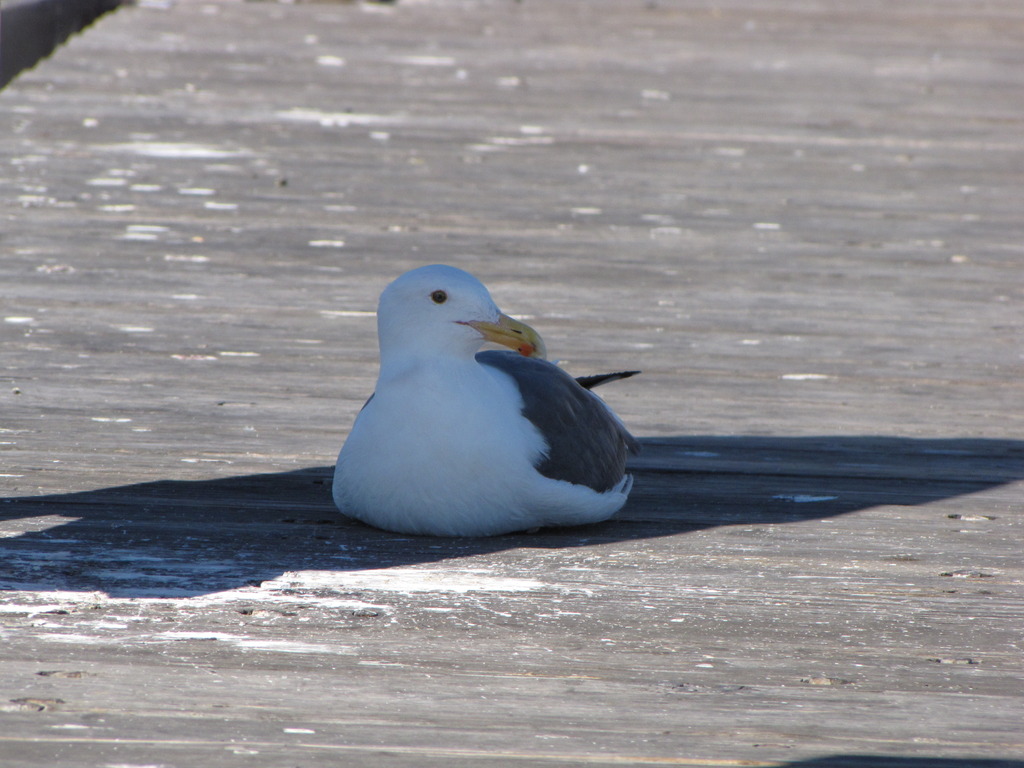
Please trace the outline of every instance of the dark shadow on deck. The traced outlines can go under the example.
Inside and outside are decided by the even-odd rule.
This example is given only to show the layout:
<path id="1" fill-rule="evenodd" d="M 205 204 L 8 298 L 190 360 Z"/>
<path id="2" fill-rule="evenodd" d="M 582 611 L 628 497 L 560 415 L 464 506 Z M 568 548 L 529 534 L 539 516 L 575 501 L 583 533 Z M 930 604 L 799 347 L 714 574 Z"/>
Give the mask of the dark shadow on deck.
<path id="1" fill-rule="evenodd" d="M 444 539 L 393 535 L 344 519 L 334 511 L 330 491 L 332 467 L 196 481 L 158 481 L 77 493 L 0 500 L 0 521 L 58 515 L 75 519 L 51 528 L 0 539 L 0 589 L 98 591 L 117 597 L 159 597 L 199 595 L 253 584 L 295 570 L 358 570 L 427 563 L 526 546 L 554 549 L 668 536 L 721 525 L 779 524 L 832 517 L 883 505 L 917 505 L 963 496 L 1024 479 L 1024 441 L 972 439 L 927 440 L 904 438 L 850 437 L 784 438 L 698 436 L 647 440 L 633 472 L 638 476 L 630 502 L 614 519 L 604 524 L 489 538 Z"/>
<path id="2" fill-rule="evenodd" d="M 49 55 L 70 36 L 91 24 L 100 16 L 118 8 L 125 0 L 4 0 L 0 13 L 0 89 L 23 70 L 30 68 Z"/>
<path id="3" fill-rule="evenodd" d="M 908 757 L 877 755 L 832 755 L 784 764 L 786 768 L 1024 768 L 1024 761 L 1008 759 L 977 758 Z"/>

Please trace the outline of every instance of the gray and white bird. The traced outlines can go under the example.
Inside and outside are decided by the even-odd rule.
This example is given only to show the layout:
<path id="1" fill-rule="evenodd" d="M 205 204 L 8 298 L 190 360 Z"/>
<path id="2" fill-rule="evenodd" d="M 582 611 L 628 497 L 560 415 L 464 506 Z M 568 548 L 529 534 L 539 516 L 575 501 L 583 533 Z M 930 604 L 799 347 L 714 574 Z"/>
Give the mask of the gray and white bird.
<path id="1" fill-rule="evenodd" d="M 624 505 L 633 479 L 625 471 L 626 456 L 640 447 L 609 407 L 588 387 L 634 374 L 629 372 L 576 379 L 546 360 L 543 340 L 531 327 L 500 312 L 484 285 L 467 272 L 449 266 L 433 265 L 415 269 L 397 278 L 381 294 L 377 316 L 381 367 L 375 391 L 361 410 L 338 457 L 333 484 L 333 498 L 341 513 L 377 527 L 402 533 L 447 536 L 485 536 L 551 526 L 567 526 L 605 521 Z M 516 351 L 478 351 L 489 340 Z"/>

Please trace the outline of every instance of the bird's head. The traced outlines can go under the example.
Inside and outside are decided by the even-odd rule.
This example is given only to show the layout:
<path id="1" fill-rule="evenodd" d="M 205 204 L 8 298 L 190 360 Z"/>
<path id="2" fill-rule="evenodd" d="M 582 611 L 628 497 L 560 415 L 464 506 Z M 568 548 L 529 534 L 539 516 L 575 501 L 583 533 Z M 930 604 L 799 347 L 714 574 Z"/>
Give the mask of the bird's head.
<path id="1" fill-rule="evenodd" d="M 446 265 L 429 265 L 407 272 L 390 284 L 381 295 L 378 310 L 378 332 L 382 359 L 391 354 L 429 354 L 471 357 L 487 340 L 508 347 L 527 357 L 543 358 L 546 354 L 544 342 L 536 331 L 529 326 L 502 313 L 492 299 L 485 286 L 468 272 Z"/>

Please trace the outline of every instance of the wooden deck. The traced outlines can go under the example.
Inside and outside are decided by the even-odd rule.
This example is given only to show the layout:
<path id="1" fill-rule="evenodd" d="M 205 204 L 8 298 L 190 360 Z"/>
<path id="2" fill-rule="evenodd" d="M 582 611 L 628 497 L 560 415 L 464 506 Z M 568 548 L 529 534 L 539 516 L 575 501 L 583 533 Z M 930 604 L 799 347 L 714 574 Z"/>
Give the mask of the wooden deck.
<path id="1" fill-rule="evenodd" d="M 101 766 L 788 766 L 792 768 L 1021 768 L 1024 764 L 1024 175 L 1024 7 L 1015 1 L 874 3 L 641 1 L 403 2 L 393 5 L 146 2 L 110 15 L 0 93 L 0 762 L 5 768 Z M 426 539 L 385 534 L 338 518 L 329 499 L 331 464 L 376 375 L 373 310 L 379 289 L 401 271 L 426 262 L 449 262 L 480 275 L 505 311 L 528 318 L 573 373 L 640 367 L 644 374 L 603 393 L 644 443 L 630 505 L 607 525 L 488 539 Z"/>

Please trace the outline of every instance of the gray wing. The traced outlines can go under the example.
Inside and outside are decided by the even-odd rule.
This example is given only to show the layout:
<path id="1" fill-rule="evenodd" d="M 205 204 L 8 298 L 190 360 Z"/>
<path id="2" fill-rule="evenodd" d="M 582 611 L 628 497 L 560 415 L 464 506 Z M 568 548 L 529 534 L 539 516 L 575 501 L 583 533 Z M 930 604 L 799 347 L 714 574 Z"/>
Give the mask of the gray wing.
<path id="1" fill-rule="evenodd" d="M 550 448 L 536 468 L 543 476 L 589 487 L 599 492 L 611 491 L 624 477 L 627 453 L 639 453 L 639 444 L 601 400 L 587 390 L 571 376 L 548 361 L 524 357 L 514 352 L 484 351 L 476 355 L 477 362 L 495 368 L 510 376 L 518 386 L 524 403 L 523 415 L 535 425 Z"/>

